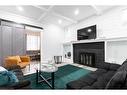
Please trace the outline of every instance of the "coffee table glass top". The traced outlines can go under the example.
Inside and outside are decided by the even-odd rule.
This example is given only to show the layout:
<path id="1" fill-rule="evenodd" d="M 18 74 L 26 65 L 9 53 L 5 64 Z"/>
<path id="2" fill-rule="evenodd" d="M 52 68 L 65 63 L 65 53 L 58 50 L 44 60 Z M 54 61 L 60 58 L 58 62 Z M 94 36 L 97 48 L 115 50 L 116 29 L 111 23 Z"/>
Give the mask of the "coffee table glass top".
<path id="1" fill-rule="evenodd" d="M 43 63 L 41 64 L 40 65 L 39 70 L 43 72 L 56 72 L 58 69 L 57 65 L 56 67 L 55 64 L 47 64 Z"/>

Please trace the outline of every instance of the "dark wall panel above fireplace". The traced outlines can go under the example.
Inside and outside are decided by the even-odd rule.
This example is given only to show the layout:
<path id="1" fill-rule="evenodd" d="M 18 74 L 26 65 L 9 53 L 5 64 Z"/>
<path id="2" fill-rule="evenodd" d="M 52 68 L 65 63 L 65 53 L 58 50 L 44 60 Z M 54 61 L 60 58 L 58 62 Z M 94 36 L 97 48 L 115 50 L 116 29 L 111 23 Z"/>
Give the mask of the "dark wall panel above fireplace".
<path id="1" fill-rule="evenodd" d="M 73 44 L 73 59 L 74 63 L 76 63 L 83 64 L 79 62 L 81 62 L 80 59 L 80 54 L 84 52 L 87 53 L 91 53 L 95 54 L 95 64 L 92 66 L 96 66 L 95 67 L 101 63 L 105 62 L 104 61 L 104 57 L 105 59 L 104 54 L 105 56 L 104 51 L 104 42 L 95 42 L 91 43 L 83 43 Z"/>

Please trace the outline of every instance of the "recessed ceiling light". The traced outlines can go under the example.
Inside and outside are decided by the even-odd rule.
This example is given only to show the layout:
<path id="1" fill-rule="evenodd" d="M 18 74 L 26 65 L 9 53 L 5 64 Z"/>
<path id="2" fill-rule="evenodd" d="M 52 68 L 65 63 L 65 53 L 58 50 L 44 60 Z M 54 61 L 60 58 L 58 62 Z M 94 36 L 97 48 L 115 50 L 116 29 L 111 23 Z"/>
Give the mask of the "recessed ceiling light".
<path id="1" fill-rule="evenodd" d="M 17 6 L 17 8 L 19 11 L 23 11 L 24 10 L 21 6 Z"/>
<path id="2" fill-rule="evenodd" d="M 90 29 L 87 30 L 89 33 L 93 31 Z"/>
<path id="3" fill-rule="evenodd" d="M 76 15 L 80 14 L 79 13 L 79 9 L 76 9 L 74 13 Z"/>
<path id="4" fill-rule="evenodd" d="M 62 20 L 58 20 L 58 23 L 61 24 L 62 22 Z"/>

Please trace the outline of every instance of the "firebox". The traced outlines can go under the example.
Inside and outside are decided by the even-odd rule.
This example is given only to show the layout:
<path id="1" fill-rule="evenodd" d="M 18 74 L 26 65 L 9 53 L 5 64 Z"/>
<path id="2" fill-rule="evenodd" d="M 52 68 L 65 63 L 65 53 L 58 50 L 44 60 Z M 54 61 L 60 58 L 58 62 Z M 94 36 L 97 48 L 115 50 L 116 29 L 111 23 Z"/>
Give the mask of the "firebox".
<path id="1" fill-rule="evenodd" d="M 93 67 L 95 66 L 95 55 L 96 54 L 92 53 L 83 52 L 79 54 L 79 63 L 85 65 Z"/>

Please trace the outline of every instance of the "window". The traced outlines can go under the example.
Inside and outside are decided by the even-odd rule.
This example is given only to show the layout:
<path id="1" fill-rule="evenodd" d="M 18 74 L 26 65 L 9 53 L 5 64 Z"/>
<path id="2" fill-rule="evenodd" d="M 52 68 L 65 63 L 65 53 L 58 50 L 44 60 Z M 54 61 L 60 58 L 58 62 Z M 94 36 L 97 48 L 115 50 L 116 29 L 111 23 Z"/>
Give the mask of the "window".
<path id="1" fill-rule="evenodd" d="M 34 35 L 27 35 L 27 50 L 40 50 L 40 36 Z"/>

